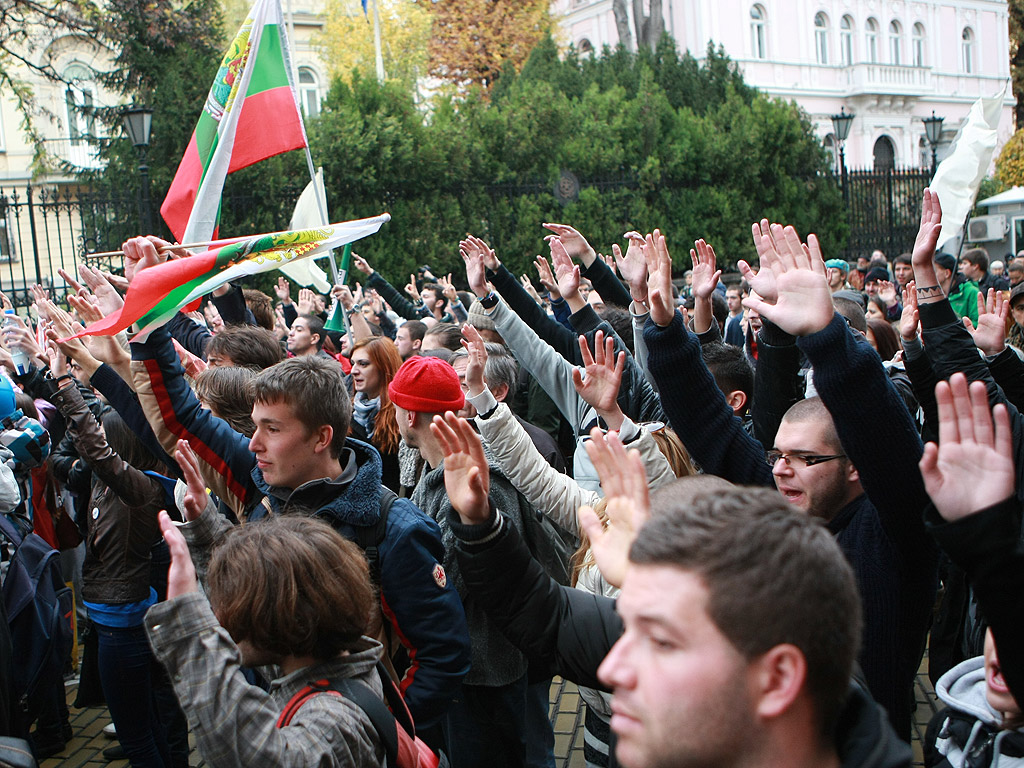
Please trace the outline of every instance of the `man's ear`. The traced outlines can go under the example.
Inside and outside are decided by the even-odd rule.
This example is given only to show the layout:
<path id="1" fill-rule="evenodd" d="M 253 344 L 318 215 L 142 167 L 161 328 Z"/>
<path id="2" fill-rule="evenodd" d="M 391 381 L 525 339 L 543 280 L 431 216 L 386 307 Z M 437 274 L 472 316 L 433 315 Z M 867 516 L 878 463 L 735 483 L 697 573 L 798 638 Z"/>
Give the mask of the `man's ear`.
<path id="1" fill-rule="evenodd" d="M 855 483 L 859 482 L 859 473 L 856 467 L 851 463 L 853 462 L 848 462 L 847 473 L 847 481 L 850 483 Z"/>
<path id="2" fill-rule="evenodd" d="M 508 385 L 503 383 L 499 385 L 491 391 L 497 402 L 504 402 L 508 395 L 509 389 Z"/>
<path id="3" fill-rule="evenodd" d="M 422 345 L 422 339 L 412 339 L 411 342 L 412 349 L 415 351 L 419 351 Z"/>
<path id="4" fill-rule="evenodd" d="M 333 437 L 334 427 L 328 424 L 325 424 L 314 430 L 314 435 L 316 439 L 314 446 L 314 452 L 319 453 L 330 448 Z"/>
<path id="5" fill-rule="evenodd" d="M 736 415 L 741 414 L 745 409 L 747 401 L 747 395 L 740 390 L 734 390 L 727 393 L 726 398 L 728 404 Z"/>
<path id="6" fill-rule="evenodd" d="M 768 720 L 780 717 L 789 711 L 795 701 L 804 691 L 807 673 L 807 664 L 803 653 L 794 645 L 786 643 L 775 646 L 750 664 L 749 678 L 755 710 L 759 718 Z"/>

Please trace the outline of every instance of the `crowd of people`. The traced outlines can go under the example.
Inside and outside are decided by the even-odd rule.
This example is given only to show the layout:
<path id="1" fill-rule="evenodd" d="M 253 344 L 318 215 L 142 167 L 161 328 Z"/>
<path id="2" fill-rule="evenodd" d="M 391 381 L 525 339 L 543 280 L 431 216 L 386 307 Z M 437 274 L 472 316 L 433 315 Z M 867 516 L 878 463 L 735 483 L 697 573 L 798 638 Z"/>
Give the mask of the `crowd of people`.
<path id="1" fill-rule="evenodd" d="M 537 280 L 513 274 L 484 240 L 470 235 L 458 243 L 466 280 L 420 268 L 400 291 L 364 257 L 354 255 L 355 279 L 324 296 L 278 279 L 273 295 L 225 284 L 201 309 L 137 333 L 76 337 L 83 326 L 118 310 L 136 275 L 185 252 L 150 235 L 125 242 L 123 278 L 82 266 L 61 308 L 36 286 L 33 319 L 10 316 L 2 333 L 0 407 L 6 415 L 0 466 L 0 511 L 25 534 L 32 530 L 58 551 L 81 618 L 80 702 L 91 676 L 94 697 L 108 706 L 121 755 L 136 768 L 185 768 L 191 734 L 208 766 L 554 766 L 554 734 L 547 709 L 555 675 L 580 685 L 587 766 L 909 767 L 915 681 L 924 653 L 942 707 L 924 739 L 927 766 L 1024 766 L 1024 693 L 1020 468 L 1024 463 L 1024 258 L 995 275 L 983 250 L 936 252 L 942 212 L 937 196 L 925 191 L 915 249 L 890 261 L 880 251 L 851 263 L 823 253 L 815 235 L 764 220 L 753 223 L 751 256 L 725 281 L 712 245 L 697 239 L 685 279 L 677 286 L 665 234 L 630 232 L 604 257 L 571 225 L 545 223 L 548 255 L 536 257 Z M 37 758 L 61 754 L 71 734 L 62 681 L 29 710 L 13 698 L 10 672 L 24 648 L 0 659 L 0 728 L 30 740 Z M 332 330 L 336 306 L 344 309 L 345 330 Z"/>

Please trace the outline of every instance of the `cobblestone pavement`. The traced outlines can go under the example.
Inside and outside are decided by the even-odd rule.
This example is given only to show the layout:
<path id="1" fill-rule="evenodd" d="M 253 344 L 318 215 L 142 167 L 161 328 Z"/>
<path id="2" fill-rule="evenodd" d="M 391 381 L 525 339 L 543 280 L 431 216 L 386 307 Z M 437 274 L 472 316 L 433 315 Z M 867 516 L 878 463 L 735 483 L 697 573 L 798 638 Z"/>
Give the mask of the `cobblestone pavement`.
<path id="1" fill-rule="evenodd" d="M 108 766 L 112 768 L 129 768 L 128 760 L 108 762 L 102 757 L 102 751 L 116 743 L 102 733 L 102 728 L 110 722 L 105 708 L 90 708 L 77 710 L 71 707 L 71 723 L 76 735 L 59 756 L 43 761 L 41 768 L 56 768 L 61 765 L 70 768 Z M 551 688 L 551 715 L 555 733 L 555 746 L 556 764 L 558 768 L 583 768 L 583 712 L 576 685 L 556 678 Z M 925 659 L 915 685 L 917 705 L 914 721 L 914 766 L 923 766 L 920 743 L 929 720 L 936 710 L 935 697 L 927 677 Z M 191 766 L 205 766 L 194 746 L 190 762 Z M 74 701 L 77 684 L 71 681 L 67 688 L 69 704 Z"/>

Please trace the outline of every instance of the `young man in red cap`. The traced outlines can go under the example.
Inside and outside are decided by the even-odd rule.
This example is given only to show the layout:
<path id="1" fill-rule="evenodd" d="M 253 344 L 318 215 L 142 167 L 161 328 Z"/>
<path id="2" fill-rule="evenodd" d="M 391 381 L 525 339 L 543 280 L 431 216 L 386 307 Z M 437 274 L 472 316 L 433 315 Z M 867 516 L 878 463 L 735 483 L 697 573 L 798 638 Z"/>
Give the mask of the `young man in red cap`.
<path id="1" fill-rule="evenodd" d="M 426 463 L 412 494 L 411 501 L 439 524 L 445 546 L 444 570 L 463 598 L 471 641 L 471 668 L 462 685 L 462 694 L 448 714 L 450 758 L 454 768 L 465 766 L 525 766 L 526 756 L 527 663 L 523 654 L 510 643 L 465 590 L 455 554 L 456 537 L 449 526 L 451 506 L 444 484 L 443 448 L 431 428 L 434 418 L 448 411 L 458 412 L 466 402 L 459 379 L 453 367 L 439 358 L 415 356 L 405 361 L 388 387 L 389 396 L 395 407 L 400 433 L 408 445 L 418 448 Z M 495 461 L 489 455 L 490 477 L 488 496 L 491 505 L 522 534 L 524 515 L 537 514 L 504 475 Z"/>

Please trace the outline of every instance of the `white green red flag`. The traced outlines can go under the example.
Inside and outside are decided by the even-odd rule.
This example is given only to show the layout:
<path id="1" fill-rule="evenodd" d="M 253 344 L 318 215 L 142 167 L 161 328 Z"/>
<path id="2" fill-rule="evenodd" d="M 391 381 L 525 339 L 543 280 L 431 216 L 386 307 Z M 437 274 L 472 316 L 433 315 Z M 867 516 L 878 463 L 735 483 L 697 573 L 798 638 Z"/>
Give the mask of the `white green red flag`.
<path id="1" fill-rule="evenodd" d="M 77 335 L 113 335 L 136 323 L 142 331 L 161 325 L 189 303 L 207 294 L 228 281 L 277 269 L 297 259 L 310 257 L 376 233 L 384 223 L 390 220 L 390 215 L 386 213 L 375 217 L 325 226 L 313 229 L 281 232 L 234 239 L 205 252 L 169 261 L 142 270 L 136 274 L 125 296 L 124 306 L 118 311 L 88 326 Z"/>
<path id="2" fill-rule="evenodd" d="M 223 185 L 228 174 L 278 154 L 308 146 L 291 72 L 289 48 L 279 0 L 256 0 L 255 5 L 225 54 L 191 139 L 161 209 L 162 216 L 179 242 L 203 242 L 213 238 L 218 223 Z"/>

